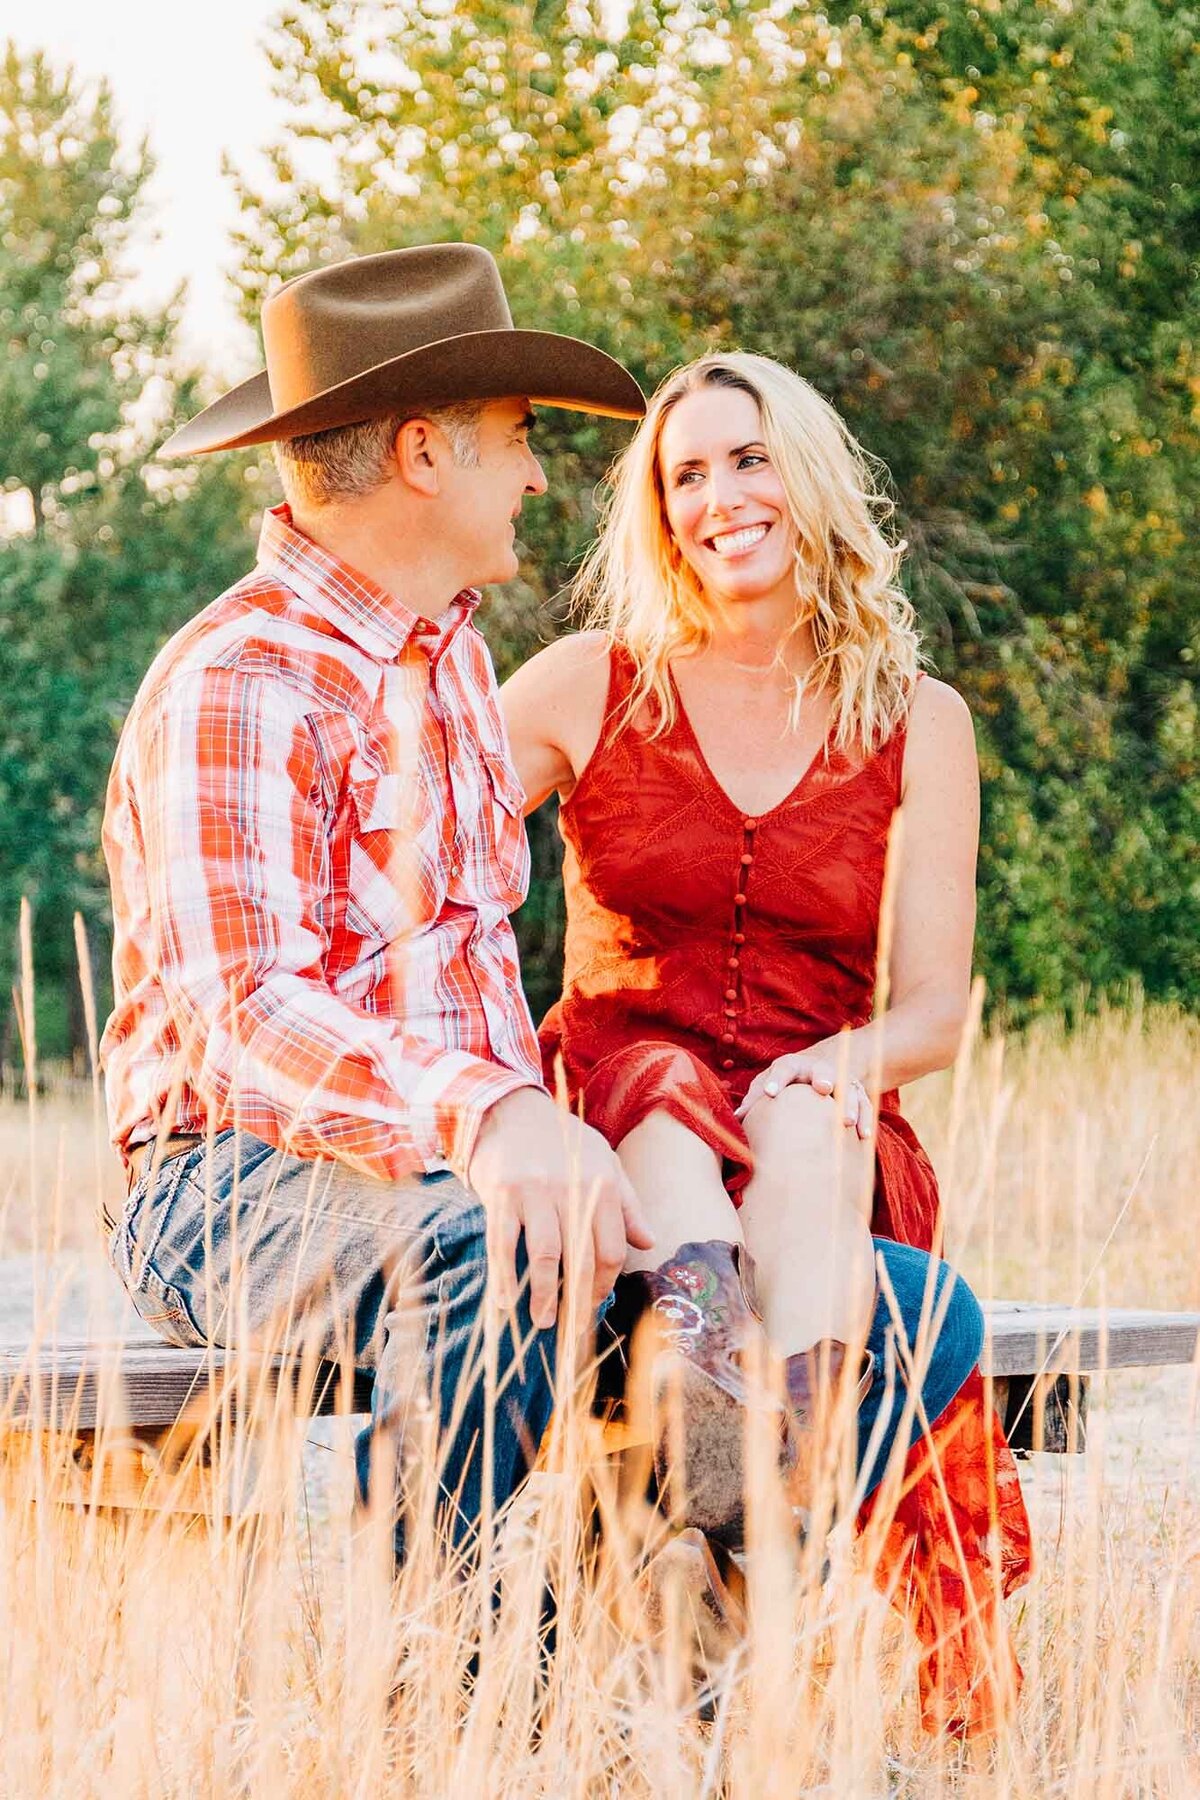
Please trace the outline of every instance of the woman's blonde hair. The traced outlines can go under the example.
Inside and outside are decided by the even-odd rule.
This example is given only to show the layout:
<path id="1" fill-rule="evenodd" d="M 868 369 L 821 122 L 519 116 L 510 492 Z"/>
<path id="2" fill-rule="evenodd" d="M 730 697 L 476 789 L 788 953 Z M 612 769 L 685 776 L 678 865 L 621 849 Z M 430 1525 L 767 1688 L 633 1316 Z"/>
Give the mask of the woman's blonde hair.
<path id="1" fill-rule="evenodd" d="M 587 625 L 603 629 L 633 656 L 637 673 L 622 725 L 648 700 L 654 702 L 656 734 L 671 728 L 676 708 L 667 665 L 673 656 L 703 649 L 711 637 L 710 609 L 668 526 L 660 460 L 660 438 L 667 415 L 684 396 L 708 386 L 740 389 L 757 401 L 764 440 L 786 492 L 796 539 L 797 614 L 779 649 L 782 658 L 789 637 L 810 623 L 817 657 L 807 676 L 798 678 L 791 717 L 795 723 L 804 692 L 829 692 L 833 707 L 832 745 L 870 752 L 884 743 L 908 710 L 921 656 L 913 609 L 896 580 L 906 545 L 890 541 L 882 528 L 894 512 L 870 459 L 832 406 L 804 379 L 767 357 L 746 353 L 706 355 L 673 374 L 657 390 L 636 435 L 609 472 L 610 493 L 599 534 L 576 580 L 574 597 Z"/>

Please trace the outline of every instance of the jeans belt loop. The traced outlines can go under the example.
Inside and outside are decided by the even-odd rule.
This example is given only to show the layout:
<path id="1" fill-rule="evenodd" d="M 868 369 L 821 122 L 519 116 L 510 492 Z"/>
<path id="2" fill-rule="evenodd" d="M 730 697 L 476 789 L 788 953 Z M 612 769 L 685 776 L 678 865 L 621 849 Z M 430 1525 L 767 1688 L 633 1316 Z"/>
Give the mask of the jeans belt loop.
<path id="1" fill-rule="evenodd" d="M 163 1148 L 157 1163 L 160 1168 L 174 1158 L 189 1151 L 203 1141 L 203 1133 L 168 1133 L 161 1139 L 152 1137 L 143 1144 L 134 1146 L 128 1154 L 128 1182 L 127 1193 L 131 1193 L 134 1187 L 154 1161 L 156 1148 L 161 1140 Z"/>

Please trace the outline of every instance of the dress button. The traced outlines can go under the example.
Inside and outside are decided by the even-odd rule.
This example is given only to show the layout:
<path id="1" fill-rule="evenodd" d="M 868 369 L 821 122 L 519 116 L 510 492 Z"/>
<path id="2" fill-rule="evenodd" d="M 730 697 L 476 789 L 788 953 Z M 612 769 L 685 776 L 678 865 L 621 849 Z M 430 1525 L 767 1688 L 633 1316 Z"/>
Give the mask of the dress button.
<path id="1" fill-rule="evenodd" d="M 731 1058 L 726 1058 L 722 1060 L 721 1066 L 725 1069 L 732 1069 L 734 1065 L 734 1060 Z"/>
<path id="2" fill-rule="evenodd" d="M 740 965 L 740 959 L 735 955 L 729 957 L 727 963 L 727 967 L 732 970 L 737 970 Z"/>
<path id="3" fill-rule="evenodd" d="M 743 827 L 748 832 L 754 832 L 757 828 L 758 824 L 758 820 L 753 817 L 745 817 L 743 820 Z"/>
<path id="4" fill-rule="evenodd" d="M 720 1041 L 724 1044 L 731 1045 L 735 1042 L 735 1033 L 728 1031 L 721 1035 Z"/>
<path id="5" fill-rule="evenodd" d="M 733 987 L 725 989 L 724 996 L 727 1001 L 734 1001 L 737 997 L 737 990 Z"/>
<path id="6" fill-rule="evenodd" d="M 745 934 L 741 932 L 735 932 L 733 935 L 733 943 L 740 945 L 746 941 Z"/>
<path id="7" fill-rule="evenodd" d="M 749 867 L 753 861 L 753 856 L 748 853 L 742 854 L 741 861 L 742 867 Z"/>
<path id="8" fill-rule="evenodd" d="M 745 906 L 747 895 L 743 892 L 737 892 L 734 897 L 734 902 L 735 906 L 741 907 Z"/>
<path id="9" fill-rule="evenodd" d="M 731 1020 L 736 1019 L 737 1015 L 736 1007 L 731 1006 L 727 1006 L 724 1010 L 725 1017 Z"/>

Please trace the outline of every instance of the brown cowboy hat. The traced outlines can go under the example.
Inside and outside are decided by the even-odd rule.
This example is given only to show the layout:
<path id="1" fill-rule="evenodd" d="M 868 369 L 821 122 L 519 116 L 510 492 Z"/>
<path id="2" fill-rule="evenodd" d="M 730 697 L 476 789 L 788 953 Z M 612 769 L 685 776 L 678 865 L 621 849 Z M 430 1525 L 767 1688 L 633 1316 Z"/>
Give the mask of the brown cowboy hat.
<path id="1" fill-rule="evenodd" d="M 514 329 L 497 265 L 486 249 L 449 242 L 354 258 L 292 279 L 267 300 L 261 313 L 267 368 L 219 399 L 175 432 L 157 453 L 166 459 L 245 447 L 366 421 L 416 404 L 431 407 L 523 394 L 538 403 L 635 420 L 645 412 L 644 396 L 631 374 L 596 347 L 567 336 Z"/>

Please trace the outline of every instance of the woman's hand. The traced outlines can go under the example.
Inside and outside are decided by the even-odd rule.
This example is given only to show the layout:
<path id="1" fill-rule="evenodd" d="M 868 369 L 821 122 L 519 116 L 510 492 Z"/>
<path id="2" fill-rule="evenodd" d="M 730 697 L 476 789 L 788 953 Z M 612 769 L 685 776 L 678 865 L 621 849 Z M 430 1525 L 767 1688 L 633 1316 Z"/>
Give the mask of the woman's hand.
<path id="1" fill-rule="evenodd" d="M 808 1085 L 819 1095 L 830 1097 L 841 1109 L 844 1126 L 855 1130 L 860 1140 L 868 1139 L 874 1131 L 874 1110 L 865 1087 L 857 1078 L 847 1076 L 839 1089 L 836 1047 L 817 1046 L 807 1051 L 788 1054 L 778 1058 L 754 1078 L 735 1113 L 742 1120 L 758 1102 L 769 1103 L 789 1085 Z"/>

